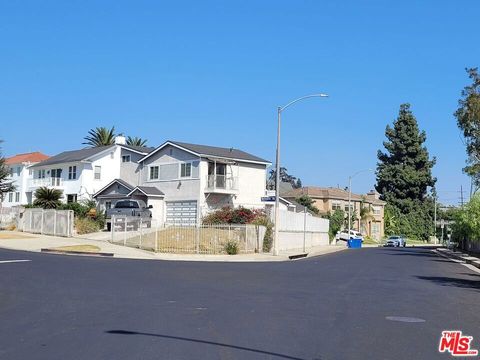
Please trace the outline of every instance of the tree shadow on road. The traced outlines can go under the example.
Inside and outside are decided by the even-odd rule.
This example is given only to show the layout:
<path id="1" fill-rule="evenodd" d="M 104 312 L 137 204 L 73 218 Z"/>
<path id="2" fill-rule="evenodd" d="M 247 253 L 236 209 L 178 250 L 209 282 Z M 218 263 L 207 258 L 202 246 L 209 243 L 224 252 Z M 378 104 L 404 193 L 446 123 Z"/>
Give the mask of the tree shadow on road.
<path id="1" fill-rule="evenodd" d="M 478 280 L 466 279 L 449 277 L 433 276 L 415 276 L 419 279 L 423 280 L 427 280 L 439 285 L 444 286 L 453 286 L 461 288 L 467 288 L 471 289 L 480 290 L 480 281 Z"/>
<path id="2" fill-rule="evenodd" d="M 160 334 L 133 331 L 123 330 L 108 330 L 110 331 L 105 331 L 105 333 L 117 335 L 134 335 L 149 336 L 173 340 L 189 342 L 211 345 L 217 346 L 250 352 L 267 355 L 274 357 L 285 359 L 296 360 L 306 360 L 301 358 L 273 352 L 262 350 L 249 348 L 241 346 L 234 345 L 210 341 L 197 339 L 182 337 Z"/>

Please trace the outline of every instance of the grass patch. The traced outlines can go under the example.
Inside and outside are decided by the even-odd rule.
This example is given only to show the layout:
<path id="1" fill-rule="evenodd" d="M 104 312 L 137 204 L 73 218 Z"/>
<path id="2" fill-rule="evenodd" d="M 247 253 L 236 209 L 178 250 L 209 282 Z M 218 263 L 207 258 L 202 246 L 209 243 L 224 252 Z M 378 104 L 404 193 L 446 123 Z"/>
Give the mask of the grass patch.
<path id="1" fill-rule="evenodd" d="M 73 251 L 90 252 L 94 253 L 100 251 L 100 248 L 96 246 L 92 245 L 72 245 L 70 246 L 63 246 L 51 248 L 49 248 L 49 250 L 66 251 Z"/>
<path id="2" fill-rule="evenodd" d="M 25 235 L 17 233 L 6 233 L 0 232 L 0 239 L 34 239 L 37 237 L 33 236 Z"/>

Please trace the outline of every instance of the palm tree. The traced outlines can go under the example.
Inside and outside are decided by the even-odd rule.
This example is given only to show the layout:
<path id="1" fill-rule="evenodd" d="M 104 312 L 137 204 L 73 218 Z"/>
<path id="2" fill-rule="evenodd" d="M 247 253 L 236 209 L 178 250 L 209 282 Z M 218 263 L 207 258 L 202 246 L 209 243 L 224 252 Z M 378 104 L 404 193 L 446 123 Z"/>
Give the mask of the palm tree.
<path id="1" fill-rule="evenodd" d="M 63 192 L 62 190 L 47 188 L 49 187 L 39 187 L 35 192 L 35 200 L 33 204 L 35 206 L 41 207 L 45 209 L 55 209 L 61 204 L 60 200 L 63 196 Z"/>
<path id="2" fill-rule="evenodd" d="M 147 140 L 139 137 L 134 137 L 128 136 L 126 143 L 128 145 L 132 146 L 136 146 L 145 147 L 147 144 Z"/>
<path id="3" fill-rule="evenodd" d="M 367 229 L 367 225 L 368 221 L 374 219 L 374 217 L 372 213 L 372 209 L 370 204 L 365 205 L 365 199 L 363 196 L 362 199 L 360 206 L 360 214 L 361 230 L 362 228 L 364 233 L 368 234 Z"/>
<path id="4" fill-rule="evenodd" d="M 97 128 L 89 130 L 88 134 L 89 135 L 83 138 L 87 141 L 83 143 L 92 147 L 96 147 L 112 145 L 115 143 L 115 128 L 108 129 L 105 127 L 97 127 Z"/>

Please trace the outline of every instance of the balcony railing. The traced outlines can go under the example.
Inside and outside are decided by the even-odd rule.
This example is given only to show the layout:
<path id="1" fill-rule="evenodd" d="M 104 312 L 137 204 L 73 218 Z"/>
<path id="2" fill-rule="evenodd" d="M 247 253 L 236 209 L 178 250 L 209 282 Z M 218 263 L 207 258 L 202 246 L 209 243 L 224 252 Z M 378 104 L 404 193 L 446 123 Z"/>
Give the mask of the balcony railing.
<path id="1" fill-rule="evenodd" d="M 37 187 L 45 187 L 43 186 L 50 187 L 62 187 L 63 185 L 63 179 L 61 178 L 48 177 L 46 178 L 41 178 L 29 179 L 28 184 L 28 186 L 32 188 Z"/>
<path id="2" fill-rule="evenodd" d="M 238 191 L 238 178 L 236 177 L 225 175 L 207 175 L 207 183 L 205 191 L 215 193 L 213 192 L 224 193 L 233 193 Z"/>

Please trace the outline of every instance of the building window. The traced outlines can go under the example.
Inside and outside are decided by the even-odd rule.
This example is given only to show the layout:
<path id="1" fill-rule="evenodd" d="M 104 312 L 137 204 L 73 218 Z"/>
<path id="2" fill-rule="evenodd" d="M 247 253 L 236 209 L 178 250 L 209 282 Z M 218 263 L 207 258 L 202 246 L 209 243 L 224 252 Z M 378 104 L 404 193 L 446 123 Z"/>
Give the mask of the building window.
<path id="1" fill-rule="evenodd" d="M 372 234 L 374 235 L 378 235 L 380 232 L 380 228 L 379 223 L 374 223 L 376 222 L 372 223 Z"/>
<path id="2" fill-rule="evenodd" d="M 19 176 L 20 176 L 21 172 L 21 167 L 17 167 L 16 170 L 16 175 Z"/>
<path id="3" fill-rule="evenodd" d="M 123 155 L 122 158 L 122 162 L 124 163 L 131 162 L 131 156 L 129 155 Z"/>
<path id="4" fill-rule="evenodd" d="M 181 166 L 181 172 L 180 177 L 183 178 L 187 177 L 191 177 L 192 164 L 190 163 L 182 163 Z"/>
<path id="5" fill-rule="evenodd" d="M 67 203 L 72 203 L 77 202 L 77 194 L 67 194 Z"/>
<path id="6" fill-rule="evenodd" d="M 32 176 L 33 174 L 33 169 L 29 169 L 29 176 Z"/>
<path id="7" fill-rule="evenodd" d="M 339 202 L 332 202 L 332 209 L 333 211 L 337 210 L 341 210 L 341 203 Z"/>
<path id="8" fill-rule="evenodd" d="M 381 214 L 381 210 L 380 207 L 376 206 L 373 206 L 373 214 L 375 215 L 379 215 Z"/>
<path id="9" fill-rule="evenodd" d="M 9 171 L 10 176 L 13 176 L 14 171 L 13 168 L 10 168 Z"/>
<path id="10" fill-rule="evenodd" d="M 77 177 L 77 170 L 76 166 L 69 166 L 68 173 L 68 179 L 71 180 L 75 180 Z"/>
<path id="11" fill-rule="evenodd" d="M 16 203 L 20 202 L 20 192 L 16 192 L 15 195 L 15 202 L 18 202 Z"/>
<path id="12" fill-rule="evenodd" d="M 9 192 L 8 196 L 8 200 L 9 202 L 13 202 L 13 192 Z"/>
<path id="13" fill-rule="evenodd" d="M 94 169 L 94 179 L 96 180 L 100 180 L 101 178 L 101 166 L 95 166 Z"/>
<path id="14" fill-rule="evenodd" d="M 105 210 L 107 210 L 111 209 L 112 205 L 111 201 L 106 201 L 105 204 Z"/>
<path id="15" fill-rule="evenodd" d="M 159 178 L 159 167 L 157 166 L 152 166 L 150 167 L 149 178 L 151 180 L 155 180 Z"/>
<path id="16" fill-rule="evenodd" d="M 44 169 L 42 170 L 38 170 L 38 176 L 37 174 L 38 179 L 42 179 L 45 178 L 45 171 Z"/>
<path id="17" fill-rule="evenodd" d="M 349 211 L 349 207 L 348 204 L 349 203 L 345 204 L 344 209 L 345 212 L 348 212 Z M 354 210 L 354 204 L 352 204 L 354 203 L 350 204 L 350 211 L 353 212 Z"/>

